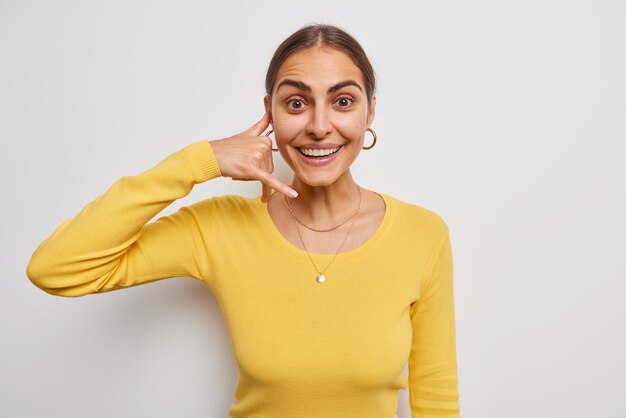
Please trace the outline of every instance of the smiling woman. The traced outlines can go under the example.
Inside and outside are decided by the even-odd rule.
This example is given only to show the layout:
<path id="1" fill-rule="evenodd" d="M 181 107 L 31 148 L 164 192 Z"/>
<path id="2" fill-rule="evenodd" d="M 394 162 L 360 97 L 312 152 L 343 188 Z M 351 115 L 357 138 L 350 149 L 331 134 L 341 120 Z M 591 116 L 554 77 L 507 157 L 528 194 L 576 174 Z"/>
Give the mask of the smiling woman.
<path id="1" fill-rule="evenodd" d="M 265 99 L 265 107 L 271 116 L 277 144 L 283 158 L 295 173 L 292 186 L 301 196 L 297 203 L 305 218 L 314 223 L 332 223 L 333 206 L 338 208 L 354 200 L 354 182 L 349 169 L 362 148 L 366 129 L 370 128 L 375 115 L 374 83 L 365 86 L 365 77 L 353 58 L 341 49 L 317 41 L 307 49 L 290 49 L 292 53 L 283 60 L 281 64 L 271 63 L 269 69 L 276 68 L 276 74 L 268 77 L 269 83 L 275 80 L 276 87 L 269 87 Z M 330 153 L 322 150 L 333 150 L 332 157 L 316 156 Z M 275 56 L 285 56 L 280 47 Z M 367 72 L 372 72 L 370 64 L 365 66 Z"/>
<path id="2" fill-rule="evenodd" d="M 351 146 L 347 140 L 359 143 L 374 118 L 375 102 L 375 76 L 374 71 L 363 49 L 353 37 L 338 28 L 326 25 L 319 25 L 292 34 L 277 49 L 270 63 L 266 78 L 266 110 L 269 106 L 275 122 L 277 143 L 285 142 L 281 139 L 299 127 L 301 131 L 305 122 L 309 122 L 308 131 L 303 136 L 305 140 L 313 134 L 324 140 L 291 145 L 305 155 L 318 155 L 320 149 L 340 150 L 346 145 L 349 152 L 341 151 L 343 158 L 332 165 L 336 172 L 347 174 L 341 178 L 320 179 L 324 171 L 317 169 L 315 178 L 310 179 L 316 186 L 334 184 L 335 192 L 328 195 L 341 196 L 340 190 L 352 192 L 354 182 L 346 169 L 356 157 L 360 149 L 358 144 Z M 306 164 L 317 168 L 335 162 L 336 158 L 313 157 L 297 159 L 297 163 L 293 162 L 291 148 L 278 146 L 283 157 L 298 174 L 297 167 Z M 331 123 L 335 123 L 338 129 L 334 133 L 337 140 L 334 144 L 326 133 Z M 296 175 L 294 179 L 294 187 L 299 190 L 307 186 L 297 180 L 302 176 Z M 300 114 L 309 113 L 297 119 L 285 118 L 285 113 Z M 273 96 L 277 99 L 278 104 L 274 103 Z M 327 187 L 318 190 L 331 190 Z"/>
<path id="3" fill-rule="evenodd" d="M 349 170 L 362 149 L 372 149 L 377 139 L 372 127 L 376 105 L 374 72 L 362 48 L 352 36 L 334 25 L 307 25 L 290 36 L 278 48 L 268 67 L 263 117 L 246 130 L 226 138 L 196 141 L 182 148 L 141 174 L 121 178 L 72 218 L 64 222 L 35 250 L 26 271 L 31 282 L 50 294 L 69 297 L 120 290 L 171 277 L 188 276 L 203 281 L 212 290 L 225 314 L 240 375 L 235 390 L 236 403 L 230 407 L 229 417 L 317 418 L 340 417 L 396 418 L 398 389 L 408 389 L 412 417 L 460 418 L 456 356 L 452 254 L 449 228 L 437 212 L 358 185 Z M 189 194 L 195 185 L 219 177 L 262 182 L 261 196 L 247 197 L 231 194 L 211 197 L 147 223 L 170 203 Z M 275 178 L 272 150 L 278 152 L 295 173 L 289 187 Z M 375 136 L 371 146 L 363 147 L 367 130 Z M 271 132 L 275 132 L 277 148 L 272 148 Z M 402 373 L 408 360 L 408 378 Z"/>

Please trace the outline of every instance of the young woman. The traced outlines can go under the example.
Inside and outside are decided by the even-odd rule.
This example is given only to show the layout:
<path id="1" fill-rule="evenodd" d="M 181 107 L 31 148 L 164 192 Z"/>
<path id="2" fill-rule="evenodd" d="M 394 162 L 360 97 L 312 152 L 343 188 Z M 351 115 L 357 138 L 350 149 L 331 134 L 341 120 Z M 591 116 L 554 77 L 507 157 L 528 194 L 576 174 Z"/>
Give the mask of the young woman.
<path id="1" fill-rule="evenodd" d="M 123 289 L 171 277 L 189 276 L 207 283 L 224 311 L 240 373 L 229 417 L 341 418 L 358 417 L 392 418 L 396 415 L 398 390 L 408 388 L 412 417 L 460 417 L 457 384 L 452 252 L 449 231 L 441 216 L 430 210 L 357 185 L 349 169 L 362 150 L 372 150 L 378 138 L 371 128 L 376 105 L 374 71 L 360 44 L 342 29 L 328 25 L 309 25 L 292 34 L 279 46 L 270 63 L 266 78 L 263 118 L 245 131 L 226 138 L 193 142 L 139 175 L 123 177 L 71 219 L 64 222 L 35 250 L 26 271 L 31 282 L 50 294 L 71 297 Z M 252 198 L 232 194 L 210 197 L 147 223 L 175 200 L 188 195 L 194 185 L 220 177 L 262 182 L 262 195 Z M 289 187 L 273 177 L 273 151 L 278 151 L 295 173 Z M 372 133 L 372 144 L 364 146 L 366 132 Z M 277 148 L 273 148 L 270 133 L 274 132 Z M 408 379 L 402 372 L 408 360 Z"/>

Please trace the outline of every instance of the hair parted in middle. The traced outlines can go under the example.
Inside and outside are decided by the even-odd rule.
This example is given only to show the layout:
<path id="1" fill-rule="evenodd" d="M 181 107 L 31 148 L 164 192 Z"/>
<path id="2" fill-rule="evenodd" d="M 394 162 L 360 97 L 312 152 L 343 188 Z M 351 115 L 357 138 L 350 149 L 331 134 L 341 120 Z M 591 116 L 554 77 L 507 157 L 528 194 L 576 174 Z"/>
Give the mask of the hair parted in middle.
<path id="1" fill-rule="evenodd" d="M 293 33 L 278 46 L 270 62 L 265 79 L 265 89 L 271 103 L 273 90 L 279 68 L 288 57 L 297 52 L 317 46 L 324 46 L 334 48 L 347 54 L 361 71 L 365 85 L 367 99 L 369 105 L 376 88 L 376 77 L 372 66 L 364 50 L 355 38 L 342 29 L 336 26 L 318 23 L 305 26 Z"/>

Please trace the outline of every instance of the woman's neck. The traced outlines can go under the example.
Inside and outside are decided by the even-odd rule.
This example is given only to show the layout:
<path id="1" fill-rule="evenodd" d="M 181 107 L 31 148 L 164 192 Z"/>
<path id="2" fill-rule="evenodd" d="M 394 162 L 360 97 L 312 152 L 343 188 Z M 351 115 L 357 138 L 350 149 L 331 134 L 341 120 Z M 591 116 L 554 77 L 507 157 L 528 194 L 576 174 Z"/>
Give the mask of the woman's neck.
<path id="1" fill-rule="evenodd" d="M 361 192 L 353 179 L 349 170 L 333 183 L 328 185 L 318 186 L 312 186 L 306 183 L 295 175 L 292 181 L 292 186 L 298 193 L 298 197 L 291 199 L 287 198 L 293 210 L 300 220 L 304 222 L 308 222 L 313 225 L 325 225 L 339 222 L 354 212 L 359 204 Z"/>

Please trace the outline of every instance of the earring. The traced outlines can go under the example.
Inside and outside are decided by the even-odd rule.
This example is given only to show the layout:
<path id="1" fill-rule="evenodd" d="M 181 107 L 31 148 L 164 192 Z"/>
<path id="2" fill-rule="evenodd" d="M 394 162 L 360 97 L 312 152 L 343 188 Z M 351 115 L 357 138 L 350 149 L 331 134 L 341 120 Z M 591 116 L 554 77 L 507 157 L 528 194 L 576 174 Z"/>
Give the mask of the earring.
<path id="1" fill-rule="evenodd" d="M 365 129 L 373 134 L 373 139 L 374 139 L 372 144 L 368 147 L 362 147 L 362 149 L 367 150 L 368 150 L 374 147 L 375 143 L 376 145 L 377 136 L 374 130 L 370 128 Z"/>
<path id="2" fill-rule="evenodd" d="M 268 137 L 269 137 L 269 136 L 273 131 L 274 133 L 274 130 L 270 130 L 269 132 L 264 135 Z M 279 149 L 278 148 L 274 149 L 273 147 L 271 148 L 273 152 L 279 151 Z"/>

